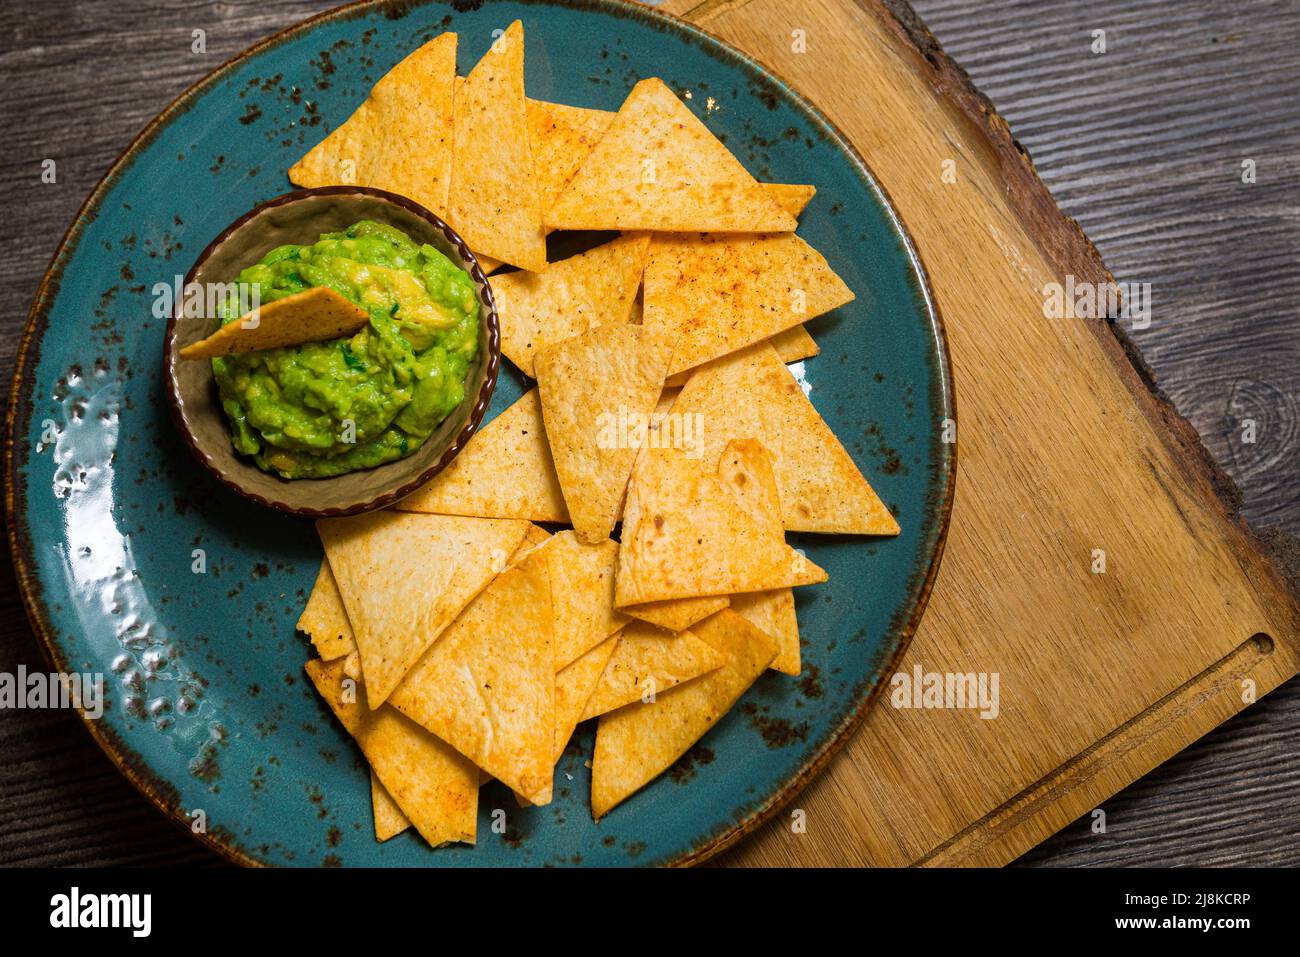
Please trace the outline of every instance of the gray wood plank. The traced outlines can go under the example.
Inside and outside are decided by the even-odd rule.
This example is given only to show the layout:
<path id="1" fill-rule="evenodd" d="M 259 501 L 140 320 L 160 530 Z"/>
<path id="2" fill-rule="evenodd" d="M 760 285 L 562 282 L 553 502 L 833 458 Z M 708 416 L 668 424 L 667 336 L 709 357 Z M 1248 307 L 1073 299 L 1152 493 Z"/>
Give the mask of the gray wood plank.
<path id="1" fill-rule="evenodd" d="M 1170 396 L 1243 490 L 1243 513 L 1252 523 L 1300 533 L 1300 265 L 1300 5 L 1282 0 L 1220 4 L 1209 0 L 914 0 L 918 13 L 1006 117 L 1066 213 L 1080 220 L 1119 280 L 1153 283 L 1152 325 L 1135 336 Z M 0 232 L 0 376 L 8 379 L 31 297 L 60 237 L 88 192 L 140 128 L 189 84 L 262 37 L 331 6 L 310 0 L 135 0 L 59 3 L 64 15 L 50 16 L 51 0 L 8 0 L 0 6 L 0 109 L 5 143 L 0 185 L 13 228 Z M 1107 803 L 1108 832 L 1093 836 L 1085 819 L 1022 858 L 1026 865 L 1300 864 L 1300 772 L 1293 743 L 1300 728 L 1300 682 L 1293 681 Z M 0 747 L 8 769 L 0 778 L 0 864 L 212 864 L 216 858 L 163 818 L 120 776 L 71 714 L 0 711 Z M 44 664 L 16 592 L 7 550 L 0 559 L 0 671 Z M 57 160 L 59 183 L 40 183 L 41 160 Z M 1240 180 L 1242 159 L 1255 159 L 1258 182 L 1248 186 Z M 207 54 L 189 52 L 193 29 L 206 30 Z M 1240 442 L 1243 418 L 1256 419 L 1257 443 Z M 1106 29 L 1107 53 L 1090 52 L 1094 29 Z"/>

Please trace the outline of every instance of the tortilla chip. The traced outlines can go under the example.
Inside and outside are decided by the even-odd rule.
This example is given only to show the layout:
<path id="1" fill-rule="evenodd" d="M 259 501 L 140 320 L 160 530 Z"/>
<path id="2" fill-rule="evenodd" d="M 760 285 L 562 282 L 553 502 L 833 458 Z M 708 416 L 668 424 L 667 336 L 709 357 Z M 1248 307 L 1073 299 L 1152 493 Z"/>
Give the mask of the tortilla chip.
<path id="1" fill-rule="evenodd" d="M 854 296 L 817 251 L 793 233 L 751 236 L 708 234 L 655 236 L 646 261 L 644 280 L 643 326 L 663 329 L 676 343 L 669 370 L 672 375 L 776 334 L 852 300 Z"/>
<path id="2" fill-rule="evenodd" d="M 761 184 L 770 197 L 792 216 L 799 217 L 816 193 L 816 187 L 812 185 L 794 184 Z"/>
<path id="3" fill-rule="evenodd" d="M 384 510 L 343 518 L 320 519 L 316 524 L 354 631 L 371 706 L 382 704 L 419 657 L 502 568 L 523 539 L 529 527 L 527 522 L 401 513 Z"/>
<path id="4" fill-rule="evenodd" d="M 522 542 L 510 558 L 506 568 L 514 567 L 520 564 L 534 552 L 553 538 L 553 534 L 536 525 L 531 525 Z M 480 779 L 480 785 L 488 780 L 492 780 L 492 776 L 482 772 Z M 553 630 L 552 637 L 554 641 L 554 623 L 556 618 L 553 604 L 552 623 Z M 548 576 L 549 574 L 549 560 L 548 562 Z"/>
<path id="5" fill-rule="evenodd" d="M 605 323 L 627 323 L 639 288 L 650 236 L 633 233 L 553 264 L 542 274 L 519 271 L 494 279 L 492 285 L 500 321 L 502 351 L 527 375 L 535 378 L 534 359 L 539 349 L 564 341 Z"/>
<path id="6" fill-rule="evenodd" d="M 708 597 L 673 599 L 626 606 L 619 610 L 625 614 L 657 626 L 671 632 L 680 632 L 731 604 L 730 596 L 721 595 Z"/>
<path id="7" fill-rule="evenodd" d="M 664 416 L 671 410 L 681 389 L 665 387 L 660 395 L 650 422 L 648 426 L 648 432 L 656 432 L 663 426 Z"/>
<path id="8" fill-rule="evenodd" d="M 556 715 L 555 762 L 561 757 L 608 665 L 620 641 L 620 633 L 612 636 L 561 670 L 556 677 Z"/>
<path id="9" fill-rule="evenodd" d="M 718 460 L 717 472 L 719 477 L 755 521 L 779 528 L 781 514 L 779 494 L 770 452 L 756 439 L 731 439 Z"/>
<path id="10" fill-rule="evenodd" d="M 681 449 L 645 449 L 630 484 L 624 516 L 616 581 L 616 607 L 674 598 L 722 595 L 815 583 L 826 579 L 824 571 L 785 543 L 779 523 L 759 520 L 716 474 Z"/>
<path id="11" fill-rule="evenodd" d="M 370 773 L 373 818 L 376 840 L 382 843 L 402 832 L 412 824 L 401 810 L 375 774 L 372 769 Z"/>
<path id="12" fill-rule="evenodd" d="M 391 707 L 367 708 L 364 689 L 348 681 L 344 658 L 330 662 L 308 660 L 305 668 L 317 691 L 359 745 L 369 764 L 397 805 L 433 847 L 450 842 L 475 843 L 478 784 L 475 765 Z"/>
<path id="13" fill-rule="evenodd" d="M 617 114 L 613 111 L 578 107 L 530 99 L 526 100 L 530 141 L 542 210 L 548 210 L 607 130 Z M 813 185 L 781 184 L 760 184 L 773 200 L 792 215 L 798 217 L 816 192 Z"/>
<path id="14" fill-rule="evenodd" d="M 292 346 L 349 336 L 368 324 L 369 313 L 328 287 L 313 287 L 306 290 L 266 304 L 236 320 L 226 323 L 206 338 L 182 348 L 179 354 L 182 359 L 203 359 Z"/>
<path id="15" fill-rule="evenodd" d="M 611 111 L 584 108 L 530 99 L 527 103 L 527 120 L 540 204 L 543 211 L 549 208 L 603 135 L 616 114 Z"/>
<path id="16" fill-rule="evenodd" d="M 674 634 L 642 622 L 633 622 L 620 633 L 618 644 L 581 716 L 584 721 L 639 700 L 648 700 L 675 686 L 721 667 L 725 656 L 688 630 Z"/>
<path id="17" fill-rule="evenodd" d="M 584 709 L 619 641 L 617 633 L 557 672 L 555 682 L 555 743 L 553 765 L 558 763 L 578 723 Z M 517 794 L 516 799 L 521 806 L 529 806 L 528 800 Z"/>
<path id="18" fill-rule="evenodd" d="M 556 229 L 614 229 L 623 230 L 777 232 L 794 230 L 797 223 L 661 80 L 653 78 L 637 83 L 604 135 L 544 216 L 546 224 Z"/>
<path id="19" fill-rule="evenodd" d="M 783 363 L 790 364 L 819 355 L 820 348 L 804 326 L 797 325 L 774 335 L 767 340 L 775 350 Z M 683 386 L 693 373 L 694 368 L 668 375 L 665 380 L 665 388 Z"/>
<path id="20" fill-rule="evenodd" d="M 561 670 L 616 633 L 629 621 L 628 617 L 614 610 L 614 572 L 619 544 L 610 539 L 594 544 L 582 543 L 570 529 L 554 534 L 545 550 L 553 588 L 552 594 L 555 668 Z"/>
<path id="21" fill-rule="evenodd" d="M 779 525 L 781 516 L 778 490 L 769 454 L 756 439 L 742 439 L 729 442 L 719 460 L 719 476 L 757 520 Z M 760 628 L 777 643 L 778 653 L 770 667 L 778 671 L 797 676 L 802 669 L 798 627 L 792 588 L 731 595 L 731 608 Z"/>
<path id="22" fill-rule="evenodd" d="M 536 357 L 536 369 L 546 430 L 563 494 L 577 536 L 590 544 L 610 538 L 638 450 L 638 437 L 622 427 L 631 419 L 648 420 L 659 398 L 671 343 L 664 337 L 648 333 L 640 326 L 616 323 L 594 328 L 583 334 L 541 350 Z"/>
<path id="23" fill-rule="evenodd" d="M 778 652 L 770 667 L 774 670 L 797 677 L 801 672 L 801 655 L 798 626 L 793 591 L 786 588 L 767 591 L 736 595 L 731 597 L 731 608 L 763 631 L 777 643 Z"/>
<path id="24" fill-rule="evenodd" d="M 320 658 L 327 661 L 346 656 L 356 650 L 355 638 L 334 577 L 327 558 L 323 558 L 315 584 L 296 626 L 298 630 L 308 635 Z"/>
<path id="25" fill-rule="evenodd" d="M 777 486 L 769 454 L 756 439 L 742 439 L 729 442 L 719 460 L 719 476 L 757 520 L 780 524 L 780 504 Z M 799 675 L 801 667 L 798 629 L 793 593 L 790 588 L 733 595 L 730 607 L 774 639 L 779 650 L 771 668 L 788 674 Z"/>
<path id="26" fill-rule="evenodd" d="M 705 462 L 717 455 L 731 438 L 757 437 L 773 455 L 784 526 L 788 530 L 852 534 L 894 535 L 900 528 L 800 387 L 769 345 L 761 343 L 715 361 L 696 371 L 674 405 L 674 413 L 703 413 L 708 424 L 703 441 Z"/>
<path id="27" fill-rule="evenodd" d="M 701 623 L 695 633 L 725 656 L 725 664 L 717 670 L 659 694 L 654 703 L 634 703 L 600 717 L 592 765 L 592 814 L 597 820 L 663 772 L 703 736 L 728 711 L 771 662 L 777 650 L 769 637 L 729 608 Z"/>
<path id="28" fill-rule="evenodd" d="M 455 146 L 452 164 L 452 185 L 448 200 L 448 220 L 471 248 L 486 255 L 538 273 L 547 267 L 545 240 L 529 142 L 524 91 L 524 30 L 518 19 L 495 42 L 457 89 L 454 105 Z M 422 140 L 414 139 L 406 147 L 416 153 L 423 148 Z"/>
<path id="29" fill-rule="evenodd" d="M 688 422 L 678 419 L 673 419 L 668 415 L 681 389 L 665 385 L 656 404 L 655 409 L 646 423 L 643 439 L 638 430 L 638 441 L 641 448 L 655 447 L 661 444 L 672 445 L 686 449 L 693 449 L 703 444 L 697 441 L 697 436 L 704 427 L 703 421 L 695 420 Z"/>
<path id="30" fill-rule="evenodd" d="M 394 507 L 402 511 L 567 523 L 569 516 L 556 474 L 543 422 L 541 404 L 537 389 L 532 389 L 481 429 L 442 472 Z"/>
<path id="31" fill-rule="evenodd" d="M 297 186 L 361 185 L 400 193 L 445 219 L 452 169 L 453 96 L 457 40 L 456 33 L 445 33 L 424 44 L 400 62 L 374 86 L 367 100 L 341 125 L 289 169 L 288 178 Z"/>
<path id="32" fill-rule="evenodd" d="M 490 275 L 505 264 L 502 261 L 483 254 L 473 253 L 474 257 L 478 262 L 485 276 Z"/>
<path id="33" fill-rule="evenodd" d="M 391 696 L 392 705 L 449 744 L 533 804 L 548 804 L 551 798 L 555 726 L 555 673 L 552 644 L 552 607 L 546 548 L 539 548 L 500 574 L 468 607 L 415 666 Z"/>
<path id="34" fill-rule="evenodd" d="M 819 355 L 820 348 L 802 323 L 770 337 L 769 341 L 782 363 L 789 364 Z"/>
<path id="35" fill-rule="evenodd" d="M 530 525 L 521 543 L 509 560 L 508 565 L 519 564 L 532 550 L 550 540 L 553 535 L 545 529 L 536 525 Z"/>

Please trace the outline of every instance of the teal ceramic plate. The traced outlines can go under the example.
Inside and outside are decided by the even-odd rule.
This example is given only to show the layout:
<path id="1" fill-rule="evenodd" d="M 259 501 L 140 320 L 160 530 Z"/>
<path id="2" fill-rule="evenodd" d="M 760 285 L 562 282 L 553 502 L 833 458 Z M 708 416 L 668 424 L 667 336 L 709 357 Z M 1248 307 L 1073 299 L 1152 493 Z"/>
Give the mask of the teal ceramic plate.
<path id="1" fill-rule="evenodd" d="M 941 423 L 954 415 L 942 331 L 917 258 L 887 199 L 840 135 L 791 89 L 748 59 L 694 29 L 631 3 L 359 4 L 319 17 L 256 46 L 189 90 L 145 130 L 92 194 L 55 257 L 34 304 L 16 372 L 8 426 L 9 518 L 15 562 L 33 623 L 57 668 L 105 674 L 109 701 L 103 717 L 87 726 L 131 780 L 178 823 L 203 810 L 208 844 L 243 862 L 283 865 L 610 865 L 699 861 L 775 812 L 817 771 L 855 725 L 915 628 L 939 559 L 953 487 L 954 445 L 943 443 Z M 303 679 L 309 647 L 294 627 L 322 554 L 311 523 L 257 507 L 213 482 L 192 460 L 168 417 L 159 360 L 165 321 L 153 313 L 153 285 L 184 273 L 213 235 L 254 205 L 289 189 L 285 170 L 363 100 L 372 84 L 401 57 L 442 30 L 458 30 L 463 73 L 515 17 L 525 21 L 528 94 L 576 105 L 616 109 L 637 78 L 659 75 L 677 90 L 759 179 L 818 186 L 799 229 L 857 293 L 857 301 L 809 324 L 822 353 L 796 370 L 815 403 L 904 527 L 895 540 L 794 536 L 831 579 L 797 595 L 806 670 L 798 680 L 770 673 L 670 772 L 595 825 L 588 804 L 592 728 L 582 727 L 559 766 L 553 805 L 524 811 L 495 784 L 482 793 L 478 846 L 429 850 L 411 830 L 381 846 L 372 836 L 368 776 L 358 752 Z M 522 377 L 503 367 L 489 419 L 521 395 Z M 504 834 L 491 828 L 494 807 L 508 815 Z"/>

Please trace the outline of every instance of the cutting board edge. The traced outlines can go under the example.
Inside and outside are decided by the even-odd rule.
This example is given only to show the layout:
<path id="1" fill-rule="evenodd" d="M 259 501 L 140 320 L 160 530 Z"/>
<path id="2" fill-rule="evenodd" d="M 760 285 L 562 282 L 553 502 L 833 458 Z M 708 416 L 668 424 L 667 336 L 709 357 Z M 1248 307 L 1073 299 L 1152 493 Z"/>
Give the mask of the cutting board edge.
<path id="1" fill-rule="evenodd" d="M 1296 673 L 1299 656 L 1290 648 L 1255 635 L 1242 642 L 1236 649 L 981 819 L 913 863 L 919 866 L 1004 866 L 1090 811 L 1100 808 L 1106 800 L 1281 685 Z M 1242 694 L 1247 680 L 1253 682 L 1249 701 Z"/>

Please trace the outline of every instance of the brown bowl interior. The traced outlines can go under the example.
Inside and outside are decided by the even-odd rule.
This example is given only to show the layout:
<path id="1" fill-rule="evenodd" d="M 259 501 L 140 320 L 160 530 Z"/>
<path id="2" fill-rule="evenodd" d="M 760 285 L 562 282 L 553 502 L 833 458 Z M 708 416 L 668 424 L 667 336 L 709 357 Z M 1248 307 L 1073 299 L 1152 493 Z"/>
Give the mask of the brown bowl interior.
<path id="1" fill-rule="evenodd" d="M 402 459 L 384 465 L 331 478 L 286 480 L 259 470 L 251 460 L 237 454 L 232 447 L 230 426 L 221 407 L 210 360 L 179 360 L 178 350 L 210 334 L 216 327 L 215 319 L 176 317 L 169 323 L 165 353 L 166 378 L 175 418 L 197 459 L 227 486 L 270 507 L 310 516 L 350 514 L 388 505 L 415 490 L 444 467 L 472 435 L 485 411 L 495 384 L 499 352 L 496 316 L 491 293 L 481 269 L 460 238 L 433 216 L 404 198 L 361 188 L 333 187 L 290 194 L 263 205 L 222 235 L 203 254 L 187 276 L 186 283 L 233 282 L 239 271 L 279 245 L 312 243 L 323 233 L 342 230 L 359 220 L 372 219 L 401 229 L 416 241 L 432 245 L 469 273 L 477 286 L 480 309 L 480 350 L 466 377 L 465 400 L 418 450 Z"/>

